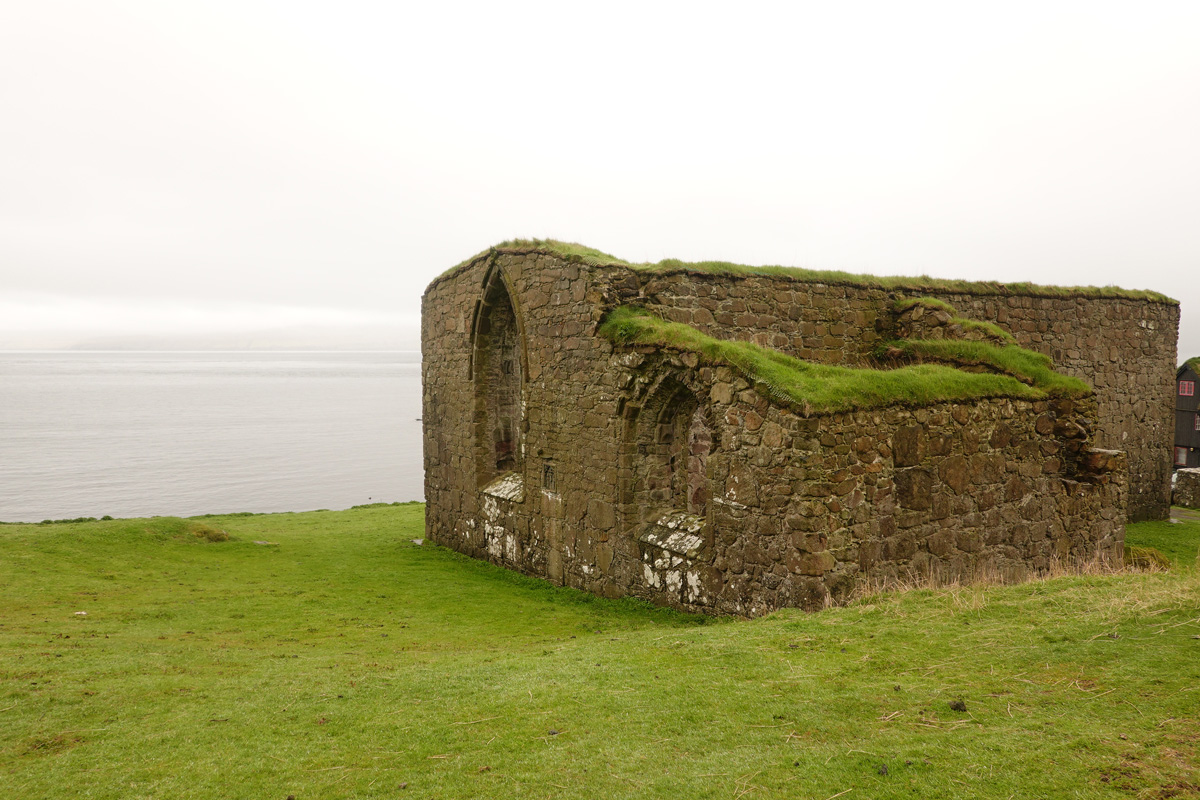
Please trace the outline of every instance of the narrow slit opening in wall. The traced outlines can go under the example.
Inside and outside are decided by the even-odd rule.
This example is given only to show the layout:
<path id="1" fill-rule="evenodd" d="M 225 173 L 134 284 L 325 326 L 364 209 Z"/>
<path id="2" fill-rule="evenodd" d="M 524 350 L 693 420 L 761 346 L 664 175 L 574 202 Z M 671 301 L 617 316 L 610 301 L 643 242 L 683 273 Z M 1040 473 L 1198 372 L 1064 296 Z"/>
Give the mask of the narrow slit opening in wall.
<path id="1" fill-rule="evenodd" d="M 543 488 L 547 491 L 553 493 L 557 492 L 556 474 L 554 465 L 548 463 L 543 465 Z"/>

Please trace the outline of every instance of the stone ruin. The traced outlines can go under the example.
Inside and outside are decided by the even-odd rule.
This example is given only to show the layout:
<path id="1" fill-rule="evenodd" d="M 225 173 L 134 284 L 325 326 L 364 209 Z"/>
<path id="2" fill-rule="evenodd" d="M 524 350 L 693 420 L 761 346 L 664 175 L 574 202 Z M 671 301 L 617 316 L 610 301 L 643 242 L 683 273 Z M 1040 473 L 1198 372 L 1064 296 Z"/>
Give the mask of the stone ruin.
<path id="1" fill-rule="evenodd" d="M 1176 483 L 1173 494 L 1173 501 L 1175 505 L 1200 509 L 1200 468 L 1179 468 L 1175 475 Z"/>
<path id="2" fill-rule="evenodd" d="M 1177 302 L 1150 293 L 831 275 L 708 264 L 631 265 L 582 247 L 551 242 L 519 242 L 490 249 L 436 278 L 422 298 L 426 536 L 435 543 L 532 575 L 609 597 L 634 596 L 687 610 L 752 616 L 790 605 L 812 610 L 847 599 L 858 587 L 903 581 L 1018 580 L 1062 564 L 1122 559 L 1125 519 L 1159 519 L 1169 513 Z M 1051 358 L 1059 374 L 1080 377 L 1090 385 L 1072 394 L 1036 391 L 1021 384 L 954 398 L 889 399 L 833 410 L 795 400 L 721 346 L 774 361 L 855 368 L 868 379 L 918 359 L 907 345 L 941 341 L 981 343 L 995 351 L 1016 344 Z M 675 338 L 654 344 L 605 335 L 606 320 L 631 307 Z M 998 367 L 977 361 L 953 365 L 970 373 L 998 372 Z"/>

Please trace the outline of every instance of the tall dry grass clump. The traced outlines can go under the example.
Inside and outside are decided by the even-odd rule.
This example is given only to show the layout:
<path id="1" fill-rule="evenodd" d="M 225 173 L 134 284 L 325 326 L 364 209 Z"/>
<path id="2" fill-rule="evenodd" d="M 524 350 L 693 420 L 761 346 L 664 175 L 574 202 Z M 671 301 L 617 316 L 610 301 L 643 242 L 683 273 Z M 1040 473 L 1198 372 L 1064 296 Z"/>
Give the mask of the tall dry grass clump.
<path id="1" fill-rule="evenodd" d="M 1165 572 L 1173 566 L 1170 559 L 1155 548 L 1126 545 L 1121 563 L 1099 552 L 1089 557 L 1052 558 L 1044 569 L 1032 569 L 1022 564 L 1000 565 L 990 561 L 978 565 L 967 574 L 944 567 L 927 570 L 909 569 L 895 576 L 871 577 L 861 580 L 847 599 L 851 602 L 873 598 L 886 593 L 901 593 L 919 590 L 945 591 L 954 594 L 966 589 L 975 590 L 996 586 L 1045 581 L 1071 576 L 1103 576 Z"/>
<path id="2" fill-rule="evenodd" d="M 222 542 L 230 540 L 229 534 L 225 531 L 214 527 L 202 522 L 190 521 L 187 527 L 187 532 L 193 536 L 208 542 Z"/>

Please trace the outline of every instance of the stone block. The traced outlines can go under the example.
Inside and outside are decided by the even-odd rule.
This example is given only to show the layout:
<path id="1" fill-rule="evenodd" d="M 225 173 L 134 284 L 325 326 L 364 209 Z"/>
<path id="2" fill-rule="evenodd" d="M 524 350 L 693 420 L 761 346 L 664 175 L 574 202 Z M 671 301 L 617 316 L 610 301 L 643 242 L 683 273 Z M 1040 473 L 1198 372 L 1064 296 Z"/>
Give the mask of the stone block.
<path id="1" fill-rule="evenodd" d="M 918 465 L 924 458 L 924 432 L 921 426 L 906 426 L 898 429 L 893 436 L 890 445 L 896 467 L 906 467 Z"/>
<path id="2" fill-rule="evenodd" d="M 938 468 L 939 475 L 942 481 L 956 493 L 961 494 L 966 490 L 970 482 L 970 470 L 966 459 L 962 456 L 950 456 L 942 461 Z"/>
<path id="3" fill-rule="evenodd" d="M 588 524 L 602 531 L 610 530 L 615 525 L 615 511 L 613 505 L 608 501 L 598 498 L 593 498 L 588 501 L 587 520 Z"/>
<path id="4" fill-rule="evenodd" d="M 820 576 L 836 567 L 836 561 L 832 553 L 828 551 L 813 553 L 798 553 L 792 557 L 791 571 L 799 574 L 811 576 Z"/>
<path id="5" fill-rule="evenodd" d="M 925 510 L 930 508 L 932 503 L 932 491 L 933 479 L 928 470 L 914 467 L 897 471 L 894 478 L 896 487 L 898 501 L 902 507 L 912 510 Z"/>

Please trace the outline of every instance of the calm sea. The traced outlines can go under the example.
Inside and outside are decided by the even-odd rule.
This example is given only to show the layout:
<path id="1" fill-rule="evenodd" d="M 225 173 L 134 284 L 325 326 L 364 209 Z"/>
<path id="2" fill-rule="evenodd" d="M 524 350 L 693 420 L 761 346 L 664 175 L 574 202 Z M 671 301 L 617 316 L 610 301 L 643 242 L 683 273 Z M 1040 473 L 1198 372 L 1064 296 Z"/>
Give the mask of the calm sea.
<path id="1" fill-rule="evenodd" d="M 0 521 L 26 521 L 93 516 L 195 515 L 204 513 L 295 511 L 422 498 L 421 392 L 419 354 L 410 352 L 314 353 L 244 352 L 0 352 Z"/>

